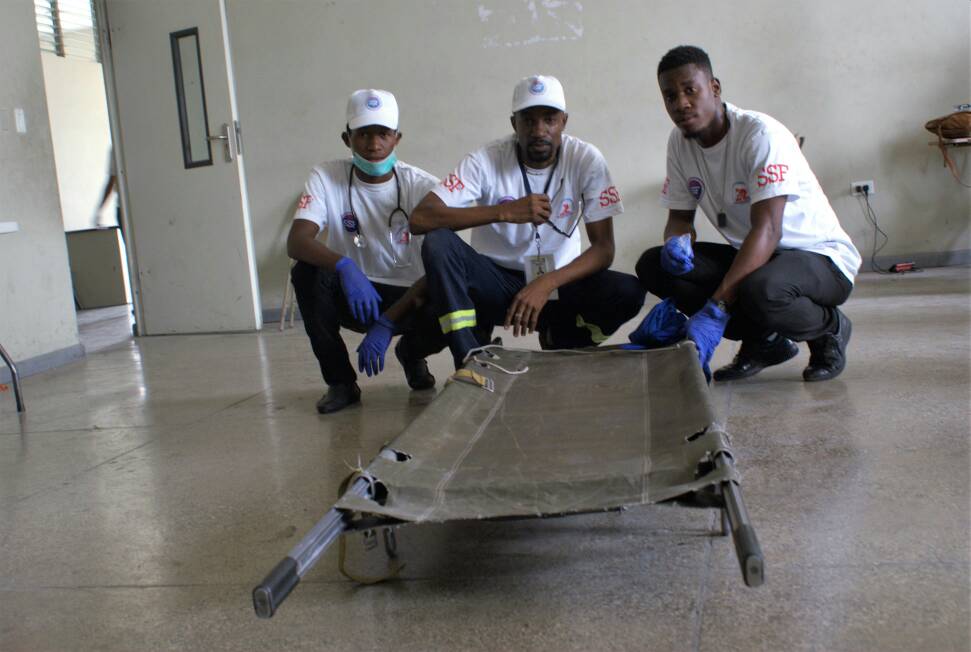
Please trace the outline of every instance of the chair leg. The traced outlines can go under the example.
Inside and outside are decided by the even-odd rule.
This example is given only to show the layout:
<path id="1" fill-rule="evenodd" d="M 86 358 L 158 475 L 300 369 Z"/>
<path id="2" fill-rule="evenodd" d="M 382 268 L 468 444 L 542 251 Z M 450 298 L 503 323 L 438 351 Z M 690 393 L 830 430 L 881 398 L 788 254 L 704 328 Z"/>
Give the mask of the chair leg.
<path id="1" fill-rule="evenodd" d="M 19 374 L 15 364 L 1 344 L 0 346 L 0 357 L 8 367 L 11 373 L 12 384 L 14 388 L 16 406 L 18 413 L 23 413 L 26 411 L 21 389 Z"/>
<path id="2" fill-rule="evenodd" d="M 292 285 L 290 277 L 290 268 L 292 270 L 293 262 L 290 263 L 285 281 L 284 294 L 280 314 L 280 320 L 278 330 L 282 332 L 285 329 L 286 325 L 288 310 L 292 304 L 296 304 L 293 300 Z M 292 318 L 291 320 L 291 327 L 292 325 Z"/>

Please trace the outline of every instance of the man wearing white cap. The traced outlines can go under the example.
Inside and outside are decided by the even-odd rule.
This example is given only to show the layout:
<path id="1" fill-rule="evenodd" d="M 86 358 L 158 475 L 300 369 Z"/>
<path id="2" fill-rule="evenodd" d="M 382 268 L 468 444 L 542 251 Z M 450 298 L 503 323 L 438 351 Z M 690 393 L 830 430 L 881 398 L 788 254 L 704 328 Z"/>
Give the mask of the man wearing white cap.
<path id="1" fill-rule="evenodd" d="M 298 204 L 287 242 L 288 255 L 298 261 L 291 274 L 304 324 L 329 391 L 315 404 L 319 413 L 332 413 L 360 400 L 360 390 L 339 330 L 341 326 L 367 334 L 358 350 L 358 369 L 372 376 L 383 370 L 385 353 L 394 334 L 402 334 L 395 351 L 412 389 L 428 389 L 436 383 L 423 358 L 444 348 L 446 344 L 433 313 L 423 303 L 423 268 L 420 256 L 420 239 L 411 237 L 407 216 L 439 179 L 418 168 L 396 160 L 395 148 L 400 140 L 398 106 L 391 92 L 366 88 L 353 93 L 348 100 L 346 129 L 341 137 L 353 156 L 315 165 Z M 316 238 L 321 230 L 325 235 L 322 242 Z"/>
<path id="2" fill-rule="evenodd" d="M 514 87 L 511 122 L 515 133 L 492 142 L 466 156 L 455 170 L 425 197 L 411 216 L 412 233 L 425 233 L 422 255 L 426 270 L 429 301 L 434 308 L 458 368 L 470 350 L 484 343 L 476 336 L 501 323 L 517 336 L 538 330 L 542 348 L 573 348 L 599 344 L 641 309 L 645 293 L 634 276 L 608 270 L 614 255 L 612 217 L 623 212 L 621 200 L 602 154 L 595 146 L 563 133 L 568 118 L 562 84 L 554 77 L 538 75 L 523 79 Z M 591 245 L 582 252 L 579 222 L 583 222 Z M 454 232 L 471 228 L 471 248 Z"/>

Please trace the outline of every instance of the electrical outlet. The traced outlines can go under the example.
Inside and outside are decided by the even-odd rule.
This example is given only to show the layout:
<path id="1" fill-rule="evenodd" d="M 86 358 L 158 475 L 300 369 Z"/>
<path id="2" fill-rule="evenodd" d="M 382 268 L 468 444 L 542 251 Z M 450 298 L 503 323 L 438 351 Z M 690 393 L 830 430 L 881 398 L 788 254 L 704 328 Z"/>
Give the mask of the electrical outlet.
<path id="1" fill-rule="evenodd" d="M 854 196 L 860 196 L 864 195 L 863 189 L 866 185 L 868 195 L 875 195 L 875 184 L 873 180 L 863 180 L 861 181 L 851 181 L 851 194 Z"/>
<path id="2" fill-rule="evenodd" d="M 27 132 L 25 113 L 23 108 L 18 107 L 14 109 L 15 124 L 17 133 L 24 134 Z"/>

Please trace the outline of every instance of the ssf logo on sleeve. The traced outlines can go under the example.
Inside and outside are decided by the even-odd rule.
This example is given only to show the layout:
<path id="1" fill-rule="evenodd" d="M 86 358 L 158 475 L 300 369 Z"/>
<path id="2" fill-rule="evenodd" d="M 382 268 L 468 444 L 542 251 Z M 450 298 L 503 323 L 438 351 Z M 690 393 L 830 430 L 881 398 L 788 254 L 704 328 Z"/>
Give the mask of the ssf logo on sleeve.
<path id="1" fill-rule="evenodd" d="M 615 186 L 611 186 L 600 193 L 599 202 L 600 207 L 608 207 L 608 206 L 620 203 L 620 197 L 619 192 Z"/>
<path id="2" fill-rule="evenodd" d="M 442 185 L 450 192 L 454 192 L 457 190 L 461 190 L 465 188 L 464 184 L 457 174 L 451 173 L 442 180 Z"/>
<path id="3" fill-rule="evenodd" d="M 762 168 L 757 175 L 757 183 L 759 188 L 763 188 L 770 184 L 779 183 L 786 181 L 785 176 L 789 169 L 789 164 L 770 164 Z"/>

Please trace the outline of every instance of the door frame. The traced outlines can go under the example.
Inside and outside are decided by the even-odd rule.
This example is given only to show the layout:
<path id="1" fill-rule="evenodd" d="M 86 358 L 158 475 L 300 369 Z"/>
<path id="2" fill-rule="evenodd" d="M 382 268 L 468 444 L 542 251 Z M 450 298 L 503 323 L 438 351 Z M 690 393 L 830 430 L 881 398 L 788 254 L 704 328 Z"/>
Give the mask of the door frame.
<path id="1" fill-rule="evenodd" d="M 121 225 L 125 236 L 125 247 L 135 324 L 133 330 L 133 335 L 140 335 L 139 329 L 144 322 L 144 316 L 141 298 L 141 288 L 137 254 L 130 217 L 127 177 L 124 155 L 124 149 L 118 115 L 118 106 L 109 27 L 105 0 L 93 0 L 95 13 L 106 97 L 109 123 L 116 174 L 116 192 L 120 210 Z"/>

